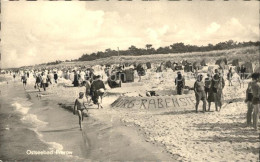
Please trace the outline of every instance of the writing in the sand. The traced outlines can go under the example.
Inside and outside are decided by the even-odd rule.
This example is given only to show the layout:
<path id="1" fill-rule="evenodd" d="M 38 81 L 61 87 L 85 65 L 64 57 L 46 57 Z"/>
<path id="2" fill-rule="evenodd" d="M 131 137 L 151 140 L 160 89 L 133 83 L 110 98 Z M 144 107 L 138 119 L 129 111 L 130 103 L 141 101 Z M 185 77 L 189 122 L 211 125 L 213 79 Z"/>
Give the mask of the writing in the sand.
<path id="1" fill-rule="evenodd" d="M 193 107 L 195 102 L 193 98 L 193 96 L 187 95 L 183 96 L 179 96 L 159 97 L 144 97 L 140 98 L 136 97 L 122 97 L 117 100 L 112 106 L 114 107 L 123 108 L 132 108 L 149 109 L 168 108 L 184 108 Z"/>

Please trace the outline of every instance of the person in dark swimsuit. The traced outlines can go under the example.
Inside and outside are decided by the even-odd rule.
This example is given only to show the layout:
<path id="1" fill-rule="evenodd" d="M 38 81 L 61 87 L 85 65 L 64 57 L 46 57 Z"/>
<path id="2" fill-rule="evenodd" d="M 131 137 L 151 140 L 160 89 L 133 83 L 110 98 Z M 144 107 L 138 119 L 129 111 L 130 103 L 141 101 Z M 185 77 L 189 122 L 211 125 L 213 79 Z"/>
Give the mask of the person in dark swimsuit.
<path id="1" fill-rule="evenodd" d="M 21 77 L 21 81 L 23 82 L 23 88 L 26 89 L 27 79 L 27 75 L 25 74 Z"/>
<path id="2" fill-rule="evenodd" d="M 81 124 L 83 120 L 84 116 L 83 115 L 83 110 L 86 109 L 87 109 L 84 102 L 84 92 L 80 92 L 79 95 L 79 99 L 78 97 L 75 101 L 73 114 L 75 115 L 76 111 L 77 110 L 79 118 L 80 131 L 81 129 L 82 131 L 82 127 Z"/>
<path id="3" fill-rule="evenodd" d="M 182 75 L 181 72 L 177 72 L 177 77 L 175 78 L 175 82 L 177 93 L 178 95 L 182 95 L 183 93 L 183 89 L 185 86 L 185 79 Z"/>
<path id="4" fill-rule="evenodd" d="M 246 91 L 246 96 L 245 103 L 247 103 L 247 109 L 248 107 L 247 114 L 247 126 L 251 126 L 252 124 L 252 118 L 253 108 L 252 101 L 253 97 L 252 90 L 252 85 L 256 79 L 256 75 L 254 72 L 252 75 L 252 81 L 248 83 L 248 87 Z"/>
<path id="5" fill-rule="evenodd" d="M 99 74 L 97 77 L 96 75 L 96 79 L 92 82 L 90 89 L 90 92 L 92 96 L 92 99 L 93 103 L 98 105 L 98 109 L 101 108 L 103 108 L 102 104 L 101 106 L 102 102 L 102 100 L 104 93 L 105 88 L 106 90 L 104 83 L 101 79 L 101 77 Z"/>
<path id="6" fill-rule="evenodd" d="M 258 78 L 260 78 L 260 74 L 258 73 L 253 73 L 252 75 L 252 79 L 253 81 L 251 83 L 252 94 L 253 98 L 252 96 L 253 113 L 253 126 L 256 131 L 258 128 L 259 113 L 260 101 L 260 82 L 259 84 L 260 79 Z"/>

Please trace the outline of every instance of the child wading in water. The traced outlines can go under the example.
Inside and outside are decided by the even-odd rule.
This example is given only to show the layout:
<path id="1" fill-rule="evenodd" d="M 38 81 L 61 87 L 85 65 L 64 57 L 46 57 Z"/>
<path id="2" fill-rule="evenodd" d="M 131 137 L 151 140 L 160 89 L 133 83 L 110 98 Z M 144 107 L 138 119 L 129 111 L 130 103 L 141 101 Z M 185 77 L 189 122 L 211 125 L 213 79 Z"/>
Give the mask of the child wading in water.
<path id="1" fill-rule="evenodd" d="M 83 115 L 83 111 L 84 109 L 88 110 L 87 109 L 84 102 L 84 93 L 82 92 L 79 93 L 79 99 L 78 97 L 75 101 L 74 107 L 74 111 L 73 113 L 75 116 L 75 111 L 77 110 L 79 118 L 80 131 L 81 130 L 82 130 L 81 122 L 82 122 L 84 117 Z"/>

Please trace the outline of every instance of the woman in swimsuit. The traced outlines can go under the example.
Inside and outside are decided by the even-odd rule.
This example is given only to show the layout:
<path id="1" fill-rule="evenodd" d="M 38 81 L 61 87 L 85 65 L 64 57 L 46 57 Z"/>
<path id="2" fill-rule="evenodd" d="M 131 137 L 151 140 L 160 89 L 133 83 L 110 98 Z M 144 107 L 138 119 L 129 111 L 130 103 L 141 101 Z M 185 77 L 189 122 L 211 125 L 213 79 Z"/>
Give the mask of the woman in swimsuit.
<path id="1" fill-rule="evenodd" d="M 74 112 L 73 112 L 75 116 L 75 113 L 76 109 L 78 113 L 79 119 L 80 130 L 82 130 L 81 123 L 83 120 L 83 116 L 84 118 L 83 114 L 83 110 L 86 109 L 85 103 L 84 102 L 84 98 L 83 100 L 84 96 L 84 93 L 82 92 L 79 93 L 79 99 L 78 97 L 75 101 L 74 108 Z M 77 106 L 77 109 L 76 108 Z"/>

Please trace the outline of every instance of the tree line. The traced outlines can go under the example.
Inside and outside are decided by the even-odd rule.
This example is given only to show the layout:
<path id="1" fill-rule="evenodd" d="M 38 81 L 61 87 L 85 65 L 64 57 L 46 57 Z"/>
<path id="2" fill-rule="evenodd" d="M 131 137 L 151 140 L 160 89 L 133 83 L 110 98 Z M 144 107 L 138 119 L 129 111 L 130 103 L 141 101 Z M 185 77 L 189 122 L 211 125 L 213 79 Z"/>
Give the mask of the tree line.
<path id="1" fill-rule="evenodd" d="M 145 48 L 137 48 L 136 46 L 132 45 L 126 50 L 121 50 L 119 51 L 115 50 L 107 49 L 103 52 L 104 51 L 99 51 L 95 53 L 88 54 L 88 53 L 83 54 L 81 57 L 72 61 L 90 61 L 98 59 L 103 58 L 114 56 L 118 56 L 120 53 L 120 56 L 138 56 L 142 55 L 161 54 L 177 53 L 198 52 L 204 52 L 216 50 L 224 50 L 238 48 L 252 46 L 260 46 L 260 41 L 252 42 L 253 41 L 245 42 L 238 42 L 231 40 L 223 42 L 222 42 L 215 44 L 217 45 L 209 44 L 207 46 L 187 45 L 183 44 L 185 43 L 175 43 L 169 46 L 156 48 L 158 49 L 153 48 L 152 44 L 147 44 L 146 43 Z"/>

